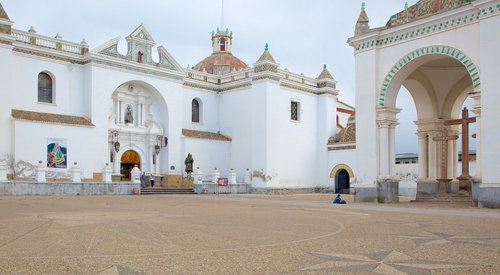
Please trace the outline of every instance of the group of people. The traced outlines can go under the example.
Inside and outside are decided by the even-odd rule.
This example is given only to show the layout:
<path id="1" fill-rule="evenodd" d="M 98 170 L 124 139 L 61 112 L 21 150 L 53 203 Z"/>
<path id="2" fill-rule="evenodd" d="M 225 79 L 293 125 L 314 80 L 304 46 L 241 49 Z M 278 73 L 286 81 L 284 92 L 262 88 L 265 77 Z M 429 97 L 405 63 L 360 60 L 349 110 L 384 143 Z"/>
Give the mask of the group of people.
<path id="1" fill-rule="evenodd" d="M 146 182 L 146 175 L 144 171 L 143 174 L 141 176 L 141 185 L 144 189 L 146 186 L 145 187 Z M 153 174 L 150 174 L 150 178 L 151 186 L 149 187 L 154 187 L 154 185 L 155 179 Z"/>

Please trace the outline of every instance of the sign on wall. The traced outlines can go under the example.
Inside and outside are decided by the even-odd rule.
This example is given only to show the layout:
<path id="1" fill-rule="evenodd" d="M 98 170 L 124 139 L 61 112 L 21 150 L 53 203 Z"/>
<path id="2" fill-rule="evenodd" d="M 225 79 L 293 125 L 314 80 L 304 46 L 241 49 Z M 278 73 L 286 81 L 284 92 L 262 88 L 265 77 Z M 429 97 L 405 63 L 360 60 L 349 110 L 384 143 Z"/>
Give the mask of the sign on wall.
<path id="1" fill-rule="evenodd" d="M 67 168 L 67 143 L 66 139 L 51 138 L 47 138 L 47 167 L 54 168 Z"/>

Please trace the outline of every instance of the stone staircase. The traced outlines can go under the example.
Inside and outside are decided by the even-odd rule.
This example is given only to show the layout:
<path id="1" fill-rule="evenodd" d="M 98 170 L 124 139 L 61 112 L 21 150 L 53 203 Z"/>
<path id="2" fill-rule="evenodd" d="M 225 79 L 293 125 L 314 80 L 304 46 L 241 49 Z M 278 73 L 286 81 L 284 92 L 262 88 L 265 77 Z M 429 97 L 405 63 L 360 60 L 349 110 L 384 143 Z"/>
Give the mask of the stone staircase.
<path id="1" fill-rule="evenodd" d="M 447 203 L 472 203 L 472 195 L 465 193 L 461 194 L 441 194 L 425 195 L 421 195 L 416 198 L 417 199 L 410 201 L 413 202 L 426 202 Z"/>
<path id="2" fill-rule="evenodd" d="M 155 187 L 151 188 L 141 188 L 141 190 L 140 194 L 143 195 L 155 195 L 176 194 L 198 194 L 191 188 L 172 188 Z"/>

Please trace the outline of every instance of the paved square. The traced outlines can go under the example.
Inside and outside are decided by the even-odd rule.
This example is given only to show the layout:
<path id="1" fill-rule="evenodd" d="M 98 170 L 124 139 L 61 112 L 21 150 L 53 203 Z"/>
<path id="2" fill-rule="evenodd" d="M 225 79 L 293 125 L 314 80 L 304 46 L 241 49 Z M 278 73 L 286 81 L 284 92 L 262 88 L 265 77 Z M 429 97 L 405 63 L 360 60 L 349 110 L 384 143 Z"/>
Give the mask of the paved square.
<path id="1" fill-rule="evenodd" d="M 474 208 L 463 204 L 427 204 L 403 202 L 398 204 L 353 204 L 351 196 L 345 195 L 348 205 L 332 205 L 333 195 L 312 194 L 284 196 L 231 195 L 100 196 L 50 197 L 0 197 L 0 269 L 3 274 L 254 274 L 454 274 L 500 274 L 500 210 Z"/>

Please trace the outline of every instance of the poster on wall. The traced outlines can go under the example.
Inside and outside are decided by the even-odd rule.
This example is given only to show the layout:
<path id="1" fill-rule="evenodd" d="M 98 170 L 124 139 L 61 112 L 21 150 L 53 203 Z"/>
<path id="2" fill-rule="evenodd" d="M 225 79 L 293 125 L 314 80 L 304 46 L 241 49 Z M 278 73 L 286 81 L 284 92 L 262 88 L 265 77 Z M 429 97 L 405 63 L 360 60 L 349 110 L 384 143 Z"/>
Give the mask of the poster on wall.
<path id="1" fill-rule="evenodd" d="M 47 167 L 52 168 L 67 168 L 67 143 L 66 139 L 52 138 L 47 138 Z"/>

